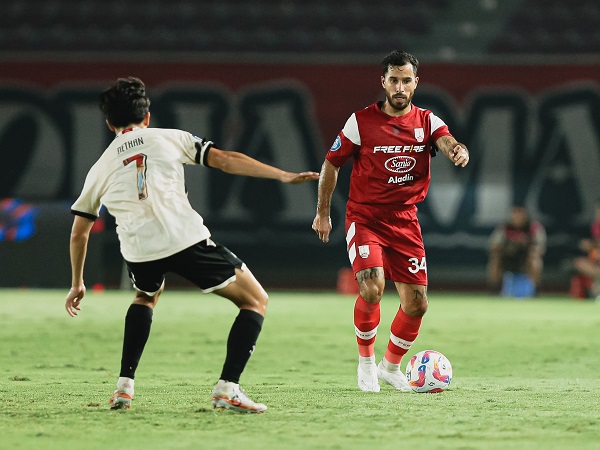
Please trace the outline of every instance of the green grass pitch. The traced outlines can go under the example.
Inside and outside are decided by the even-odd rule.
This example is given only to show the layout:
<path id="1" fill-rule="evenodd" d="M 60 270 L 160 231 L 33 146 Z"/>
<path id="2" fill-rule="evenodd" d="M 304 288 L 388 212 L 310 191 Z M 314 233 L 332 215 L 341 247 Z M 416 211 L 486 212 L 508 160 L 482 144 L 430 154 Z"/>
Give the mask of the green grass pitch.
<path id="1" fill-rule="evenodd" d="M 600 446 L 600 398 L 598 391 L 600 372 L 600 304 L 553 297 L 521 301 L 476 295 L 429 291 L 430 306 L 419 335 L 409 355 L 428 348 L 442 351 L 453 363 L 454 377 L 449 390 L 440 394 L 401 393 L 383 385 L 380 393 L 363 393 L 356 386 L 357 355 L 352 318 L 354 298 L 325 292 L 297 293 L 271 292 L 267 318 L 255 352 L 240 382 L 251 397 L 270 406 L 264 415 L 242 415 L 212 410 L 209 397 L 224 360 L 226 336 L 237 311 L 231 303 L 214 295 L 204 295 L 191 291 L 165 291 L 155 311 L 152 333 L 136 376 L 136 394 L 131 411 L 109 411 L 107 403 L 118 376 L 124 315 L 132 298 L 132 292 L 88 293 L 78 318 L 70 318 L 63 309 L 66 290 L 0 290 L 0 449 L 371 449 L 591 449 Z M 378 359 L 382 356 L 399 300 L 390 290 L 382 300 L 382 320 L 376 348 Z"/>

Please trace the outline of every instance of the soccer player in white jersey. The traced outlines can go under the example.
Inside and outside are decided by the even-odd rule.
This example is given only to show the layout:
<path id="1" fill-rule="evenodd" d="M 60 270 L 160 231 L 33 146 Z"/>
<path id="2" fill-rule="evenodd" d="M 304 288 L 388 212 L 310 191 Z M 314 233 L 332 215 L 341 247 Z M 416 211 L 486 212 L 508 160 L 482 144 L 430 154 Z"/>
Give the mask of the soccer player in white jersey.
<path id="1" fill-rule="evenodd" d="M 386 98 L 352 114 L 330 148 L 321 170 L 318 193 L 317 211 L 312 227 L 323 242 L 328 242 L 332 226 L 330 216 L 331 197 L 336 185 L 339 169 L 348 158 L 353 158 L 349 197 L 346 210 L 346 237 L 348 253 L 360 290 L 354 309 L 354 323 L 359 355 L 358 374 L 358 387 L 363 391 L 380 392 L 380 381 L 402 391 L 411 390 L 400 368 L 401 360 L 417 337 L 423 316 L 427 309 L 427 268 L 421 229 L 418 221 L 416 204 L 424 200 L 429 188 L 432 149 L 437 148 L 457 166 L 465 167 L 469 160 L 469 153 L 465 145 L 458 143 L 442 120 L 429 111 L 411 104 L 419 80 L 417 76 L 418 61 L 414 56 L 404 52 L 395 51 L 383 58 L 381 82 Z M 392 322 L 386 351 L 380 363 L 376 365 L 374 345 L 380 319 L 380 304 L 386 278 L 394 281 L 400 300 L 400 306 Z"/>
<path id="2" fill-rule="evenodd" d="M 72 284 L 64 305 L 69 315 L 76 316 L 86 291 L 83 276 L 87 245 L 91 229 L 102 205 L 115 217 L 122 255 L 126 262 L 135 291 L 135 298 L 126 315 L 120 376 L 109 404 L 112 409 L 130 409 L 134 393 L 134 376 L 150 332 L 153 310 L 164 287 L 165 273 L 174 272 L 193 282 L 205 293 L 213 292 L 233 302 L 240 309 L 228 336 L 226 357 L 219 380 L 214 388 L 211 401 L 214 407 L 240 412 L 261 413 L 268 408 L 263 404 L 254 402 L 239 388 L 239 379 L 252 353 L 261 329 L 268 301 L 267 294 L 243 262 L 225 247 L 213 241 L 203 219 L 191 206 L 187 198 L 184 177 L 184 164 L 197 164 L 218 169 L 233 174 L 275 179 L 285 183 L 297 184 L 318 179 L 316 172 L 290 173 L 262 163 L 239 152 L 220 150 L 211 142 L 181 130 L 150 128 L 150 102 L 143 82 L 134 76 L 120 79 L 100 95 L 100 105 L 110 129 L 117 136 L 89 171 L 81 194 L 72 206 L 74 218 L 70 241 Z"/>

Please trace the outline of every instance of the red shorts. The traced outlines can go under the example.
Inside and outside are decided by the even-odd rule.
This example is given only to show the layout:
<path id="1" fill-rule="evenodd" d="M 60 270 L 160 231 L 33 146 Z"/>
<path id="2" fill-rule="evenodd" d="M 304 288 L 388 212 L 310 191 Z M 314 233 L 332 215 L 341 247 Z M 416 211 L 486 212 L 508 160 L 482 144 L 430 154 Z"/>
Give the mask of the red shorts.
<path id="1" fill-rule="evenodd" d="M 347 206 L 346 217 L 346 238 L 348 254 L 354 273 L 364 269 L 376 267 L 383 267 L 385 277 L 393 281 L 411 284 L 427 285 L 427 270 L 424 246 L 419 222 L 417 216 L 417 209 L 414 205 L 402 210 L 391 210 L 384 207 L 375 207 L 360 205 L 350 201 Z"/>

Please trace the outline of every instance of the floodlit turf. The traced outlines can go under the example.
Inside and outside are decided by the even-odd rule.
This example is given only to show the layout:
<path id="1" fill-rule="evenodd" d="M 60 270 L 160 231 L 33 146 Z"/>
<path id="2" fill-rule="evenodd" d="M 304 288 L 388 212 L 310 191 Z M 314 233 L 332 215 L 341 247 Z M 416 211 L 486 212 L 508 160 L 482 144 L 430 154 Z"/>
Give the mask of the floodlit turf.
<path id="1" fill-rule="evenodd" d="M 600 397 L 597 390 L 600 371 L 600 304 L 555 297 L 521 301 L 430 291 L 430 307 L 420 335 L 409 354 L 429 348 L 443 352 L 453 363 L 454 377 L 449 390 L 440 394 L 401 393 L 383 385 L 380 393 L 362 393 L 356 386 L 356 350 L 352 318 L 353 298 L 329 293 L 294 293 L 272 292 L 268 316 L 255 352 L 242 379 L 242 386 L 253 399 L 268 404 L 269 410 L 263 415 L 241 415 L 211 410 L 210 394 L 222 366 L 228 330 L 237 311 L 232 304 L 213 295 L 166 291 L 155 311 L 152 334 L 137 374 L 135 399 L 130 411 L 109 411 L 107 403 L 118 375 L 124 314 L 132 298 L 131 292 L 88 293 L 79 318 L 69 318 L 63 307 L 66 291 L 0 289 L 0 448 L 7 449 L 400 449 L 598 449 L 600 432 Z M 389 291 L 382 303 L 382 321 L 376 346 L 378 359 L 386 346 L 390 321 L 397 308 L 397 298 Z"/>

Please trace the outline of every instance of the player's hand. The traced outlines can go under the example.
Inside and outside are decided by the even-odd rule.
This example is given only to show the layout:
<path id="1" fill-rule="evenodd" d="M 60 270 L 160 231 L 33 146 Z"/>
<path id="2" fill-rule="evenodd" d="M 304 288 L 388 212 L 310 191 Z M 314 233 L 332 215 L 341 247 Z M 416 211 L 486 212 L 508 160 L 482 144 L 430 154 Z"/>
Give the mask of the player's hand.
<path id="1" fill-rule="evenodd" d="M 329 238 L 332 228 L 331 219 L 329 215 L 325 216 L 321 216 L 318 213 L 313 221 L 312 228 L 317 234 L 320 240 L 325 243 L 329 242 Z"/>
<path id="2" fill-rule="evenodd" d="M 75 317 L 80 309 L 80 303 L 85 294 L 86 290 L 85 285 L 81 284 L 80 286 L 72 286 L 66 298 L 65 308 L 71 317 Z"/>
<path id="3" fill-rule="evenodd" d="M 294 173 L 286 172 L 281 179 L 282 182 L 292 184 L 300 184 L 305 182 L 319 179 L 319 173 L 313 172 L 308 172 Z"/>
<path id="4" fill-rule="evenodd" d="M 464 167 L 468 164 L 469 160 L 469 153 L 466 147 L 461 144 L 457 144 L 450 153 L 451 159 L 454 162 L 455 166 L 459 166 Z"/>

